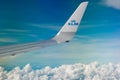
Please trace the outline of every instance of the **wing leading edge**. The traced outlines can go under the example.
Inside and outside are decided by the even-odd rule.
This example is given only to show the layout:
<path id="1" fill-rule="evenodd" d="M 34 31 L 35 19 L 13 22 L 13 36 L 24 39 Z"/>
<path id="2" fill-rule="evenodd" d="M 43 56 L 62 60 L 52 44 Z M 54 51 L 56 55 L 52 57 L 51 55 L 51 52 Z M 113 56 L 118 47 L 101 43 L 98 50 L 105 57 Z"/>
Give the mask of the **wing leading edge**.
<path id="1" fill-rule="evenodd" d="M 42 48 L 53 45 L 63 42 L 67 42 L 72 39 L 74 35 L 77 30 L 82 18 L 86 8 L 88 4 L 87 0 L 86 2 L 82 2 L 72 15 L 64 25 L 60 31 L 58 32 L 56 36 L 49 40 L 43 41 L 33 42 L 24 44 L 20 44 L 7 46 L 1 46 L 0 49 L 0 57 L 3 56 L 13 55 L 13 56 L 20 53 L 24 53 L 30 51 Z"/>

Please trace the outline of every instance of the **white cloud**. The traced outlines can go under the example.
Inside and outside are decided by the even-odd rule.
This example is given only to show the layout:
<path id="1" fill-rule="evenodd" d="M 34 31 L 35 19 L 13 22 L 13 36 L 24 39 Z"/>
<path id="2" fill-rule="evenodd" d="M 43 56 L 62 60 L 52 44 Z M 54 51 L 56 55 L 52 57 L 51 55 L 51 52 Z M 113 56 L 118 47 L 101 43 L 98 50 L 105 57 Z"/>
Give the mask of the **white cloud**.
<path id="1" fill-rule="evenodd" d="M 28 35 L 31 37 L 38 37 L 38 35 L 32 34 Z"/>
<path id="2" fill-rule="evenodd" d="M 120 64 L 114 64 L 110 63 L 101 65 L 96 62 L 94 62 L 90 64 L 81 64 L 81 63 L 70 65 L 64 65 L 54 68 L 50 68 L 49 66 L 42 69 L 33 70 L 29 64 L 27 65 L 22 69 L 21 69 L 18 67 L 15 68 L 9 72 L 6 72 L 1 66 L 0 69 L 0 80 L 119 80 L 120 78 Z"/>
<path id="3" fill-rule="evenodd" d="M 0 38 L 0 42 L 18 42 L 16 39 L 12 38 Z"/>
<path id="4" fill-rule="evenodd" d="M 26 25 L 35 27 L 40 28 L 53 30 L 58 31 L 59 29 L 60 27 L 61 29 L 61 25 L 51 24 L 41 24 L 29 23 L 27 24 L 26 22 Z"/>
<path id="5" fill-rule="evenodd" d="M 120 0 L 103 0 L 107 6 L 112 7 L 116 9 L 120 9 Z"/>
<path id="6" fill-rule="evenodd" d="M 15 32 L 28 32 L 28 30 L 24 30 L 16 29 L 6 29 L 3 31 Z"/>

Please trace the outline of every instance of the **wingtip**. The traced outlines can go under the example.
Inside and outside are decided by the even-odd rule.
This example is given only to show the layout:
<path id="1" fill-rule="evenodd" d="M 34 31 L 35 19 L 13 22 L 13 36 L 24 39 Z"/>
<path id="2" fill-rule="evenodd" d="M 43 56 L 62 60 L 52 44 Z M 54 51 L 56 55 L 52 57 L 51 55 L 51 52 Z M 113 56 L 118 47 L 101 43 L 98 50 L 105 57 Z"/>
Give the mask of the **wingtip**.
<path id="1" fill-rule="evenodd" d="M 81 2 L 87 4 L 90 2 L 88 1 L 83 1 L 85 2 Z"/>
<path id="2" fill-rule="evenodd" d="M 80 3 L 80 6 L 85 5 L 83 6 L 87 6 L 89 2 L 90 1 L 84 1 Z"/>

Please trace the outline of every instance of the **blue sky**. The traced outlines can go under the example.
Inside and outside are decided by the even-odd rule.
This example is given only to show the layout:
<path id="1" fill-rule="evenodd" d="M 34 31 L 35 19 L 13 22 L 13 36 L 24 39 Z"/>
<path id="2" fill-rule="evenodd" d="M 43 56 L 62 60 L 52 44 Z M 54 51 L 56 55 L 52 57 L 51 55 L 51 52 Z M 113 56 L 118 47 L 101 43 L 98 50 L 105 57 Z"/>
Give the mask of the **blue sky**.
<path id="1" fill-rule="evenodd" d="M 49 65 L 54 67 L 62 64 L 83 63 L 87 63 L 97 61 L 102 63 L 107 62 L 113 62 L 118 63 L 120 55 L 119 56 L 120 49 L 119 51 L 120 45 L 120 35 L 119 37 L 120 31 L 120 7 L 119 5 L 120 1 L 118 0 L 106 0 L 90 0 L 89 3 L 88 7 L 82 21 L 77 33 L 73 40 L 72 39 L 71 43 L 66 44 L 62 44 L 54 46 L 31 52 L 25 53 L 27 54 L 22 54 L 15 57 L 5 57 L 0 59 L 0 65 L 4 65 L 4 67 L 17 66 L 22 66 L 28 63 L 32 64 L 33 66 L 36 65 L 41 64 L 41 66 Z M 1 46 L 14 44 L 23 43 L 48 39 L 52 37 L 58 32 L 61 27 L 71 15 L 78 6 L 82 0 L 62 0 L 58 1 L 54 0 L 14 0 L 8 1 L 10 0 L 3 0 L 5 1 L 0 1 L 0 44 Z"/>

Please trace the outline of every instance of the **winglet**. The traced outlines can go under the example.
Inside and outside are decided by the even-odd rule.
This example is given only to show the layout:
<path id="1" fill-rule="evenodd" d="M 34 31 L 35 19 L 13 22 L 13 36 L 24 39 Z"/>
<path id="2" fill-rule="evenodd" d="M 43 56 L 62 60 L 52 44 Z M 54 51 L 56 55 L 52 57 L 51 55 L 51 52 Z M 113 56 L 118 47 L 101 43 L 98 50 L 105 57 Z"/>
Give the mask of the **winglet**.
<path id="1" fill-rule="evenodd" d="M 57 42 L 57 43 L 66 42 L 67 42 L 73 38 L 75 33 L 76 33 L 77 30 L 83 16 L 85 11 L 88 4 L 88 1 L 84 2 L 82 2 L 72 15 L 64 25 L 62 28 L 53 39 L 54 40 L 58 41 Z"/>

